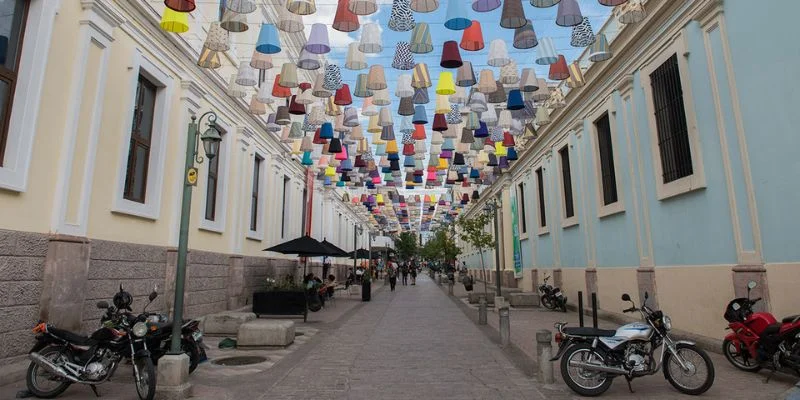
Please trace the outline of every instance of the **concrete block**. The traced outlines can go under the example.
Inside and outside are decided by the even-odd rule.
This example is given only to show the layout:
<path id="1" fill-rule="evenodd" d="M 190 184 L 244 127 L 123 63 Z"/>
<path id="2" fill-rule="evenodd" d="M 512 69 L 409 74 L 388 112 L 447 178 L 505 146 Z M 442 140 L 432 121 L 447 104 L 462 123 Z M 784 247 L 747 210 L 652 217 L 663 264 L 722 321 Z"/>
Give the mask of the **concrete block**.
<path id="1" fill-rule="evenodd" d="M 233 335 L 238 334 L 241 325 L 257 318 L 253 312 L 222 312 L 220 313 L 212 314 L 205 317 L 203 325 L 203 332 L 207 335 Z"/>
<path id="2" fill-rule="evenodd" d="M 184 354 L 174 355 L 167 354 L 160 358 L 157 368 L 157 382 L 156 395 L 157 399 L 174 400 L 189 398 L 191 386 L 188 382 L 189 368 L 189 360 L 188 356 Z"/>
<path id="3" fill-rule="evenodd" d="M 293 321 L 279 320 L 269 320 L 257 319 L 245 323 L 240 326 L 237 338 L 237 347 L 252 347 L 277 346 L 284 347 L 293 343 L 295 336 L 295 325 Z"/>
<path id="4" fill-rule="evenodd" d="M 488 296 L 481 292 L 477 292 L 473 291 L 473 292 L 468 293 L 468 300 L 470 304 L 478 304 L 480 296 L 483 295 L 486 297 L 487 304 L 494 304 L 494 295 L 490 292 Z"/>
<path id="5" fill-rule="evenodd" d="M 539 298 L 535 293 L 511 293 L 510 296 L 510 305 L 516 307 L 530 307 L 537 306 Z"/>
<path id="6" fill-rule="evenodd" d="M 510 301 L 510 298 L 511 294 L 518 293 L 522 293 L 523 291 L 522 289 L 518 288 L 502 288 L 501 291 L 502 296 L 503 296 L 506 301 Z"/>

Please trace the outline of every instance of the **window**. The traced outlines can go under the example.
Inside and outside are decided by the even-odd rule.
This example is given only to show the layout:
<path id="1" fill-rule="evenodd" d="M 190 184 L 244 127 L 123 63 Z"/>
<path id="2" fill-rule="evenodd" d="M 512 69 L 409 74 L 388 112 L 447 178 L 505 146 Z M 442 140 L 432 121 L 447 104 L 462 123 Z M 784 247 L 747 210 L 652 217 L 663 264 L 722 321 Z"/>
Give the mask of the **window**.
<path id="1" fill-rule="evenodd" d="M 691 153 L 684 100 L 677 54 L 673 55 L 651 73 L 650 78 L 656 127 L 658 138 L 658 145 L 661 162 L 663 183 L 668 183 L 693 174 L 692 157 Z"/>
<path id="2" fill-rule="evenodd" d="M 519 200 L 518 203 L 520 218 L 520 225 L 521 233 L 526 233 L 527 231 L 526 219 L 525 200 L 524 184 L 519 182 L 518 187 L 518 196 Z"/>
<path id="3" fill-rule="evenodd" d="M 256 154 L 254 162 L 251 202 L 251 207 L 250 230 L 253 231 L 258 231 L 259 226 L 258 221 L 259 217 L 258 213 L 259 205 L 259 191 L 261 167 L 263 160 L 263 158 Z"/>
<path id="4" fill-rule="evenodd" d="M 598 149 L 600 162 L 601 184 L 603 200 L 603 205 L 609 205 L 618 202 L 618 196 L 615 169 L 614 162 L 613 145 L 612 141 L 609 114 L 605 113 L 602 117 L 594 122 L 597 134 Z"/>
<path id="5" fill-rule="evenodd" d="M 539 224 L 541 228 L 545 228 L 547 226 L 546 217 L 545 200 L 544 185 L 543 176 L 543 172 L 542 168 L 538 168 L 535 172 L 536 176 L 537 189 L 538 193 L 539 213 Z"/>
<path id="6" fill-rule="evenodd" d="M 209 221 L 215 221 L 216 217 L 217 199 L 219 180 L 219 166 L 220 160 L 223 150 L 221 140 L 217 156 L 208 161 L 208 169 L 206 195 L 205 219 Z"/>
<path id="7" fill-rule="evenodd" d="M 0 1 L 0 13 L 3 17 L 0 21 L 0 39 L 3 43 L 0 53 L 0 166 L 3 165 L 4 156 L 14 95 L 18 74 L 19 61 L 27 16 L 29 2 L 24 0 Z"/>
<path id="8" fill-rule="evenodd" d="M 571 175 L 568 146 L 564 146 L 559 152 L 561 163 L 562 182 L 563 188 L 564 212 L 564 217 L 569 218 L 574 217 L 574 209 L 573 196 L 571 182 Z"/>
<path id="9" fill-rule="evenodd" d="M 284 175 L 283 180 L 283 187 L 282 204 L 281 208 L 282 212 L 281 225 L 281 236 L 283 239 L 286 235 L 286 228 L 288 224 L 288 219 L 287 206 L 289 199 L 290 178 Z"/>
<path id="10" fill-rule="evenodd" d="M 131 131 L 123 198 L 144 204 L 146 194 L 148 169 L 153 129 L 153 124 L 157 86 L 142 75 L 139 75 L 136 90 L 132 127 Z"/>

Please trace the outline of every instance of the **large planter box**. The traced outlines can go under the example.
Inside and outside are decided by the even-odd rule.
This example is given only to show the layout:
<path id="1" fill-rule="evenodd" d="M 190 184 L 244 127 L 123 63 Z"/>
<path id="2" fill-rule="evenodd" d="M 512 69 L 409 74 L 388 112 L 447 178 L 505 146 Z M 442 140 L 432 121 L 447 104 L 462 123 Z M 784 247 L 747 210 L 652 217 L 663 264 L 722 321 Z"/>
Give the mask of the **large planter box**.
<path id="1" fill-rule="evenodd" d="M 258 318 L 262 315 L 279 315 L 284 316 L 291 315 L 302 316 L 306 322 L 308 310 L 306 294 L 301 291 L 269 291 L 267 292 L 257 292 L 253 293 L 253 312 Z"/>

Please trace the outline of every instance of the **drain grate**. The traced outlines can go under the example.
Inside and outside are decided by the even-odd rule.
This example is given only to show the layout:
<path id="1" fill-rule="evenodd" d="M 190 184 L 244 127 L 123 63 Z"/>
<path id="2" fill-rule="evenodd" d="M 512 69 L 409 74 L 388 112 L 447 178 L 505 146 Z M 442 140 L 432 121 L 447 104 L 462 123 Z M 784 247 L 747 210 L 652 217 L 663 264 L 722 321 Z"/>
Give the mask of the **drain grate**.
<path id="1" fill-rule="evenodd" d="M 236 357 L 228 357 L 215 360 L 212 361 L 213 364 L 227 366 L 240 366 L 247 365 L 256 364 L 264 362 L 268 360 L 266 357 L 258 356 L 238 356 Z"/>

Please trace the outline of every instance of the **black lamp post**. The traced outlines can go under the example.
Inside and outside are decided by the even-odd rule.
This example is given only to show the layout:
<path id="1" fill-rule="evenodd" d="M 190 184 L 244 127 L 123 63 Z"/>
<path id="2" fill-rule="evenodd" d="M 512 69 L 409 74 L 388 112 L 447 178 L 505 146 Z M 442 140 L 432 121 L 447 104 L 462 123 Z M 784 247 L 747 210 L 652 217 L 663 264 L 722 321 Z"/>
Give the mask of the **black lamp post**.
<path id="1" fill-rule="evenodd" d="M 199 153 L 198 136 L 202 142 L 206 157 L 210 160 L 217 156 L 221 139 L 220 135 L 216 128 L 217 115 L 212 110 L 201 115 L 199 119 L 193 115 L 189 124 L 187 142 L 185 168 L 186 172 L 183 190 L 177 258 L 177 264 L 175 278 L 175 287 L 172 318 L 172 332 L 177 333 L 181 331 L 183 315 L 183 303 L 188 244 L 189 225 L 191 209 L 192 189 L 196 184 L 198 176 L 198 172 L 194 165 L 203 163 L 204 159 Z M 173 333 L 171 339 L 170 354 L 181 354 L 181 335 Z M 199 124 L 207 117 L 208 128 L 200 135 Z"/>

